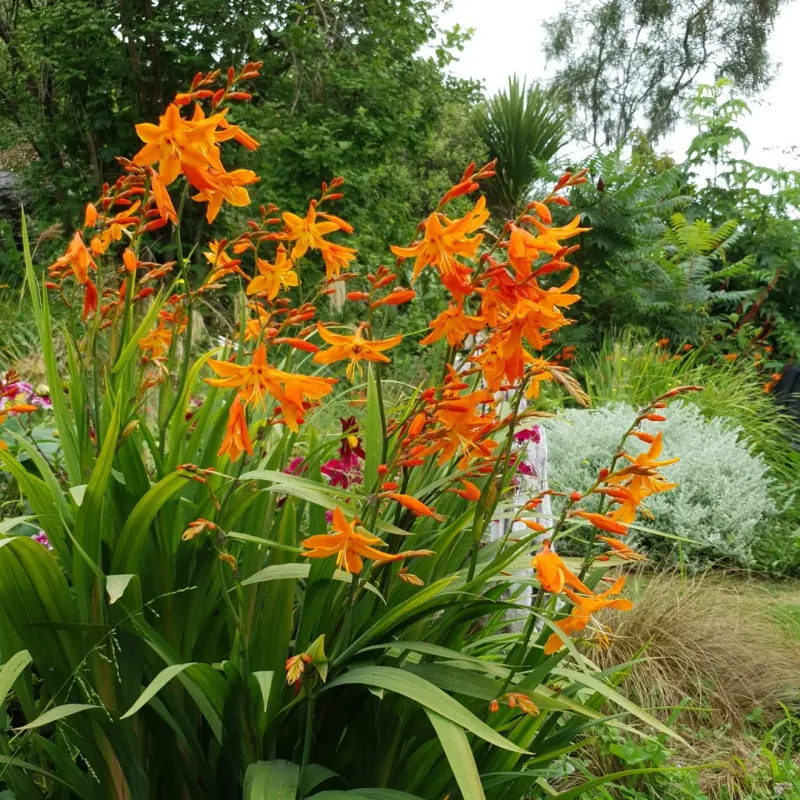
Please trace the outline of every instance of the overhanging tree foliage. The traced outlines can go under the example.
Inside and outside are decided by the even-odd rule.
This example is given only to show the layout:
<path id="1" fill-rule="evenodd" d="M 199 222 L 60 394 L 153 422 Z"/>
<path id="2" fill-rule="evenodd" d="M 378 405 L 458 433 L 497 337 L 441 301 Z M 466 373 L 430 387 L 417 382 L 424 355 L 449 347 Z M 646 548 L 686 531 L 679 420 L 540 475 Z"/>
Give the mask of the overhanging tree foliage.
<path id="1" fill-rule="evenodd" d="M 404 171 L 426 162 L 433 137 L 454 104 L 469 102 L 470 85 L 453 86 L 443 73 L 452 50 L 460 46 L 461 34 L 440 32 L 434 19 L 441 0 L 386 2 L 375 0 L 325 0 L 302 5 L 288 0 L 242 2 L 227 0 L 0 0 L 0 148 L 24 140 L 35 154 L 32 185 L 44 216 L 51 214 L 53 197 L 65 221 L 119 169 L 113 154 L 135 149 L 134 123 L 156 117 L 175 93 L 184 89 L 201 66 L 263 61 L 264 67 L 247 120 L 262 143 L 262 181 L 256 200 L 289 203 L 314 192 L 320 181 L 345 172 L 362 183 L 349 196 L 360 203 L 389 201 L 427 203 L 424 190 L 408 199 Z M 438 171 L 449 167 L 440 160 L 429 167 L 435 185 L 430 194 L 440 194 Z M 433 56 L 420 56 L 421 47 L 437 43 Z M 464 147 L 454 155 L 462 168 Z"/>
<path id="2" fill-rule="evenodd" d="M 692 0 L 571 0 L 558 15 L 546 23 L 547 39 L 545 47 L 547 57 L 560 66 L 554 84 L 568 90 L 580 119 L 580 133 L 594 145 L 613 144 L 624 138 L 635 127 L 645 127 L 652 142 L 671 130 L 680 116 L 682 105 L 699 78 L 709 71 L 731 78 L 747 95 L 764 89 L 774 73 L 767 46 L 782 0 L 707 0 L 699 3 Z"/>

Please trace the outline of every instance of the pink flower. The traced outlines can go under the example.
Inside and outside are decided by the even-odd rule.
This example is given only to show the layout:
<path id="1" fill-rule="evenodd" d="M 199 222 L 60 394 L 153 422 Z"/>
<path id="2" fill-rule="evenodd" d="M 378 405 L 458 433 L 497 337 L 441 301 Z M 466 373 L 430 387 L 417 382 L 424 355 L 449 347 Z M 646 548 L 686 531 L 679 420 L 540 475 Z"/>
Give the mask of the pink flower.
<path id="1" fill-rule="evenodd" d="M 349 460 L 339 459 L 332 459 L 322 465 L 320 470 L 329 480 L 331 486 L 339 486 L 345 489 L 352 483 L 360 484 L 363 479 L 363 475 L 361 465 L 356 457 L 352 455 Z"/>
<path id="2" fill-rule="evenodd" d="M 525 442 L 532 441 L 535 445 L 541 442 L 541 428 L 538 424 L 529 429 L 521 430 L 514 434 L 514 440 L 517 442 Z"/>
<path id="3" fill-rule="evenodd" d="M 48 550 L 53 551 L 54 548 L 50 542 L 48 537 L 44 531 L 41 530 L 37 533 L 32 535 L 31 538 L 35 541 L 45 546 Z"/>
<path id="4" fill-rule="evenodd" d="M 287 466 L 283 471 L 285 474 L 294 475 L 299 475 L 306 469 L 304 457 L 298 456 L 291 460 Z"/>

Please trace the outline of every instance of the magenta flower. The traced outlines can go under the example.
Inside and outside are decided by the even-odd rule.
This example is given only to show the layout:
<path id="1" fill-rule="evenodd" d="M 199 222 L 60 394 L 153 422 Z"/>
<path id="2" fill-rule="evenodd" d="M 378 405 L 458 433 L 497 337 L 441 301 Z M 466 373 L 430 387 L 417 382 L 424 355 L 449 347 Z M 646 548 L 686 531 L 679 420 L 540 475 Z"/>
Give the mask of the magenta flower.
<path id="1" fill-rule="evenodd" d="M 541 440 L 541 429 L 538 424 L 529 429 L 521 430 L 514 434 L 514 440 L 517 442 L 527 442 L 531 441 L 535 444 L 539 444 Z"/>
<path id="2" fill-rule="evenodd" d="M 41 530 L 37 533 L 32 535 L 31 538 L 35 541 L 45 546 L 48 550 L 53 551 L 54 548 L 50 542 L 48 537 L 44 531 Z"/>
<path id="3" fill-rule="evenodd" d="M 362 468 L 358 459 L 353 455 L 349 460 L 341 459 L 332 459 L 321 466 L 320 470 L 329 480 L 331 486 L 339 486 L 344 489 L 347 489 L 351 483 L 360 484 L 363 480 Z"/>

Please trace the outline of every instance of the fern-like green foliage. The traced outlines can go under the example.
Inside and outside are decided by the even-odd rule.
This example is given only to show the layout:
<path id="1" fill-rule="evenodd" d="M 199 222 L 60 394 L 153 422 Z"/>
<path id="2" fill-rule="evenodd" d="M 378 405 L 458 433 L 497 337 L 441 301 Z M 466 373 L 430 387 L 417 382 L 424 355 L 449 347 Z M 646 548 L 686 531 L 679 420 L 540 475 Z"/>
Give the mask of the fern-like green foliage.
<path id="1" fill-rule="evenodd" d="M 489 149 L 490 157 L 498 159 L 497 177 L 486 186 L 488 206 L 499 215 L 513 218 L 525 203 L 532 182 L 542 175 L 542 166 L 551 160 L 566 143 L 569 114 L 560 96 L 551 90 L 535 85 L 528 87 L 516 75 L 509 79 L 508 89 L 498 93 L 477 110 L 475 118 L 476 128 Z"/>
<path id="2" fill-rule="evenodd" d="M 582 269 L 583 311 L 595 335 L 626 326 L 681 341 L 697 341 L 718 313 L 732 311 L 751 295 L 749 291 L 729 291 L 727 284 L 754 269 L 753 258 L 729 259 L 729 251 L 735 252 L 743 234 L 736 219 L 715 226 L 704 219 L 690 219 L 681 212 L 690 204 L 682 168 L 637 155 L 632 162 L 623 161 L 618 152 L 597 155 L 590 163 L 590 182 L 572 192 L 571 203 L 581 216 L 581 224 L 593 228 L 590 236 L 586 237 L 578 257 Z"/>
<path id="3" fill-rule="evenodd" d="M 690 199 L 682 194 L 683 175 L 680 169 L 668 165 L 636 164 L 625 161 L 618 150 L 611 153 L 598 153 L 589 162 L 589 181 L 571 192 L 570 198 L 573 208 L 566 211 L 568 215 L 580 213 L 582 225 L 592 229 L 590 236 L 581 236 L 576 243 L 582 246 L 577 256 L 581 272 L 582 313 L 584 320 L 590 323 L 593 334 L 602 336 L 604 331 L 627 324 L 644 325 L 644 320 L 637 310 L 644 300 L 639 294 L 653 275 L 653 253 L 657 250 L 666 230 L 666 220 L 689 203 Z"/>
<path id="4" fill-rule="evenodd" d="M 729 220 L 716 227 L 704 219 L 689 221 L 682 213 L 675 213 L 671 217 L 654 258 L 651 277 L 638 294 L 641 309 L 661 323 L 660 332 L 680 339 L 695 340 L 716 311 L 731 311 L 753 293 L 748 290 L 727 290 L 726 282 L 753 269 L 754 259 L 748 256 L 732 263 L 728 262 L 727 252 L 743 237 L 737 220 Z"/>

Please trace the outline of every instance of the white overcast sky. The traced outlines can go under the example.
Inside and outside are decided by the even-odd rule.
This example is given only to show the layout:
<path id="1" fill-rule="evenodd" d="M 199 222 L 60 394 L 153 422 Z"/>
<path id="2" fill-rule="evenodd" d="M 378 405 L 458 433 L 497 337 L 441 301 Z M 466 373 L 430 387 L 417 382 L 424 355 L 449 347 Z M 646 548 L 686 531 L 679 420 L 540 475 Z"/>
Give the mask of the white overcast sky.
<path id="1" fill-rule="evenodd" d="M 441 26 L 447 30 L 458 24 L 463 28 L 474 28 L 476 32 L 451 70 L 454 75 L 481 80 L 487 91 L 492 93 L 504 87 L 510 74 L 516 73 L 531 80 L 552 77 L 552 67 L 547 69 L 542 51 L 543 35 L 541 20 L 554 15 L 558 7 L 535 0 L 452 0 L 452 7 L 440 19 Z M 748 101 L 753 113 L 740 124 L 752 143 L 745 158 L 758 165 L 800 169 L 800 89 L 797 84 L 800 77 L 800 3 L 789 3 L 782 11 L 768 45 L 773 58 L 779 65 L 778 73 L 770 87 L 761 96 Z M 682 126 L 659 144 L 659 150 L 670 152 L 680 161 L 694 134 L 688 126 Z"/>

